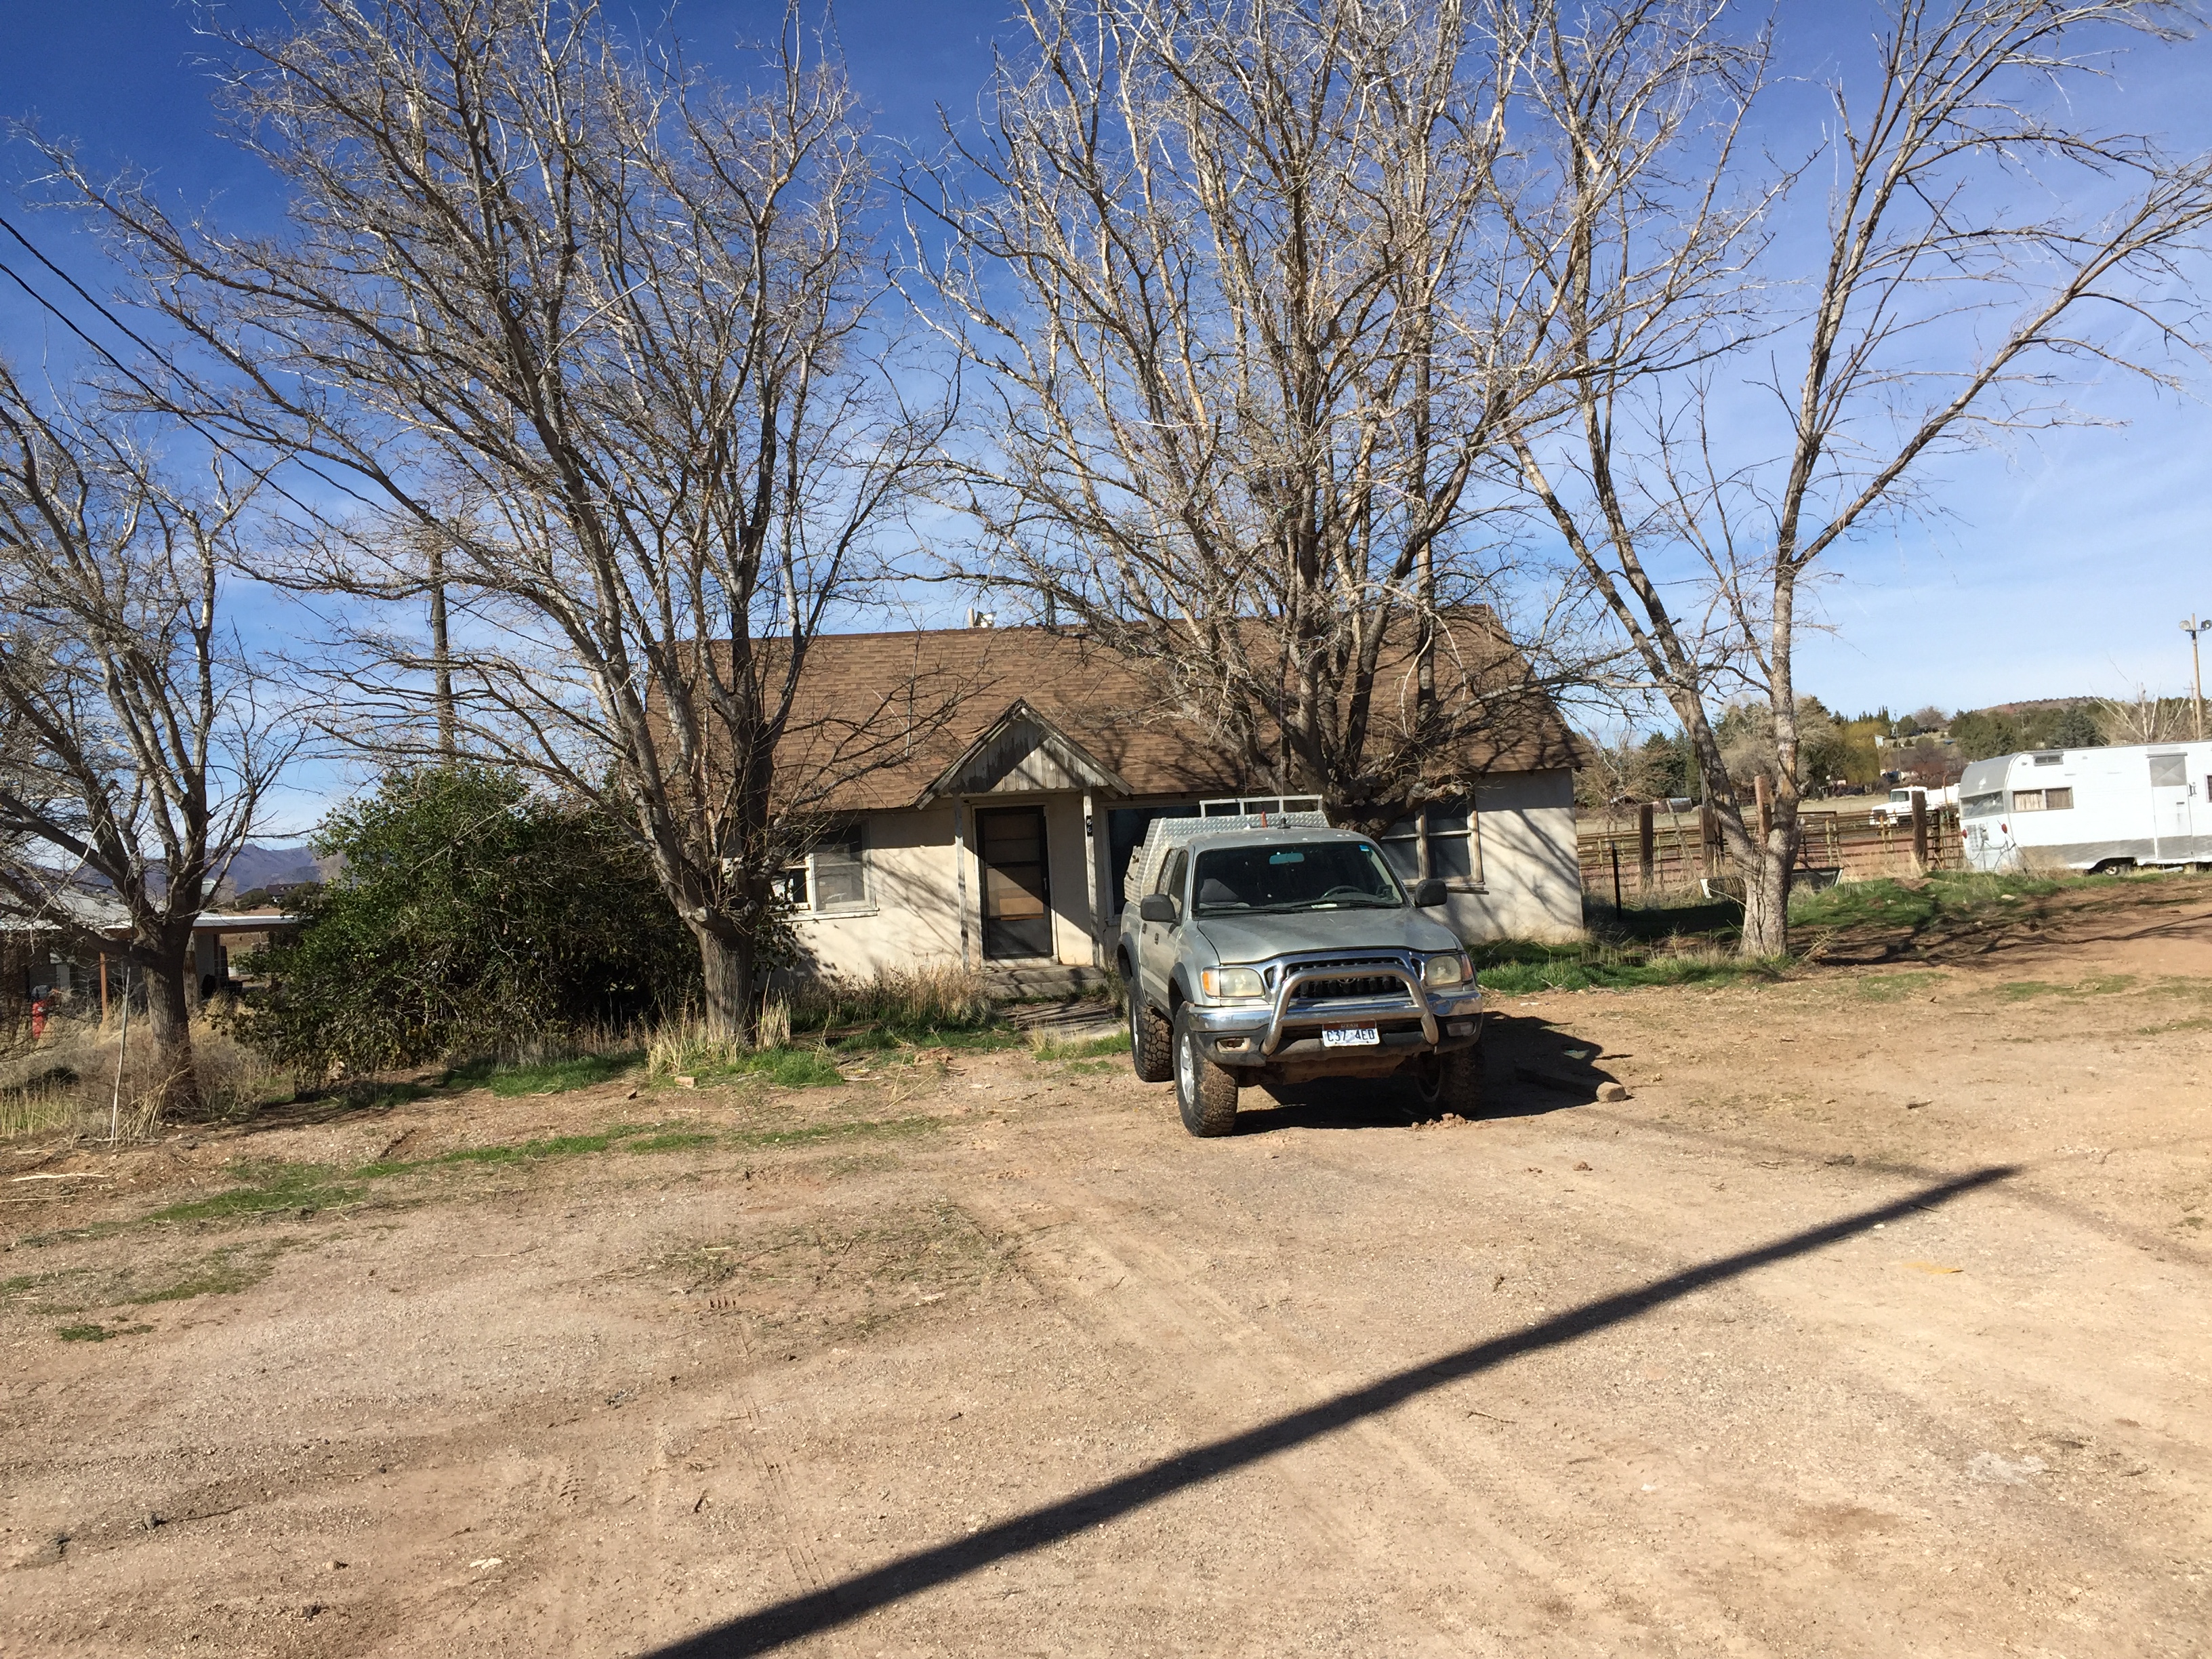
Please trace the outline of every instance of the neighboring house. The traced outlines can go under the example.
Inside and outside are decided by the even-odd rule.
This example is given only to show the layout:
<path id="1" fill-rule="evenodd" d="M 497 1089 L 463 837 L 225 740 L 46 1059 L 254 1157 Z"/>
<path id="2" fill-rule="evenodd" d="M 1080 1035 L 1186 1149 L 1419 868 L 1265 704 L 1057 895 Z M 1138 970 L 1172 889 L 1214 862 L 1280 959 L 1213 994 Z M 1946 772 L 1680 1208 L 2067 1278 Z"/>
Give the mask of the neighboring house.
<path id="1" fill-rule="evenodd" d="M 1279 798 L 1236 771 L 1192 724 L 1165 713 L 1158 690 L 1121 659 L 1075 634 L 1036 628 L 981 629 L 818 637 L 811 646 L 805 701 L 816 709 L 842 706 L 900 753 L 832 791 L 823 803 L 828 830 L 786 879 L 801 951 L 811 969 L 851 978 L 937 963 L 990 969 L 1103 965 L 1123 901 L 1123 872 L 1152 820 L 1164 815 L 1312 807 L 1312 798 Z M 1519 712 L 1455 769 L 1477 781 L 1470 794 L 1395 826 L 1380 839 L 1402 872 L 1440 876 L 1449 886 L 1449 921 L 1464 938 L 1574 938 L 1583 928 L 1571 773 L 1583 751 L 1547 700 L 1522 694 L 1505 700 Z M 896 732 L 901 699 L 915 684 L 959 687 L 948 719 L 931 719 L 903 742 Z M 1455 633 L 1476 637 L 1504 676 L 1524 673 L 1485 611 L 1455 615 Z"/>
<path id="2" fill-rule="evenodd" d="M 112 964 L 106 955 L 74 945 L 47 920 L 0 913 L 0 1022 L 10 1022 L 33 1000 L 107 1013 L 111 1002 L 129 986 L 133 1006 L 144 1006 L 143 992 L 122 967 L 120 951 Z M 302 924 L 299 919 L 278 914 L 224 914 L 210 910 L 197 917 L 192 925 L 193 967 L 187 986 L 195 1000 L 229 984 L 231 951 L 247 953 Z M 70 891 L 55 896 L 78 926 L 121 945 L 130 935 L 129 916 L 122 905 L 106 892 Z"/>

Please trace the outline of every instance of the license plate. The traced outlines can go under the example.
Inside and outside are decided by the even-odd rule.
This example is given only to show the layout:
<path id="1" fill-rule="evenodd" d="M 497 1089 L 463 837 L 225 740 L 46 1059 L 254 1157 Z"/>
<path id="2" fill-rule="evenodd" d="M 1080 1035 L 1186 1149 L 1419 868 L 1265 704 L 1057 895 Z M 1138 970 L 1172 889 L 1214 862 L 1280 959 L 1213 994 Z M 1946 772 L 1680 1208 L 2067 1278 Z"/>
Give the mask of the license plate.
<path id="1" fill-rule="evenodd" d="M 1378 1028 L 1371 1026 L 1324 1029 L 1322 1035 L 1324 1048 L 1379 1045 Z"/>

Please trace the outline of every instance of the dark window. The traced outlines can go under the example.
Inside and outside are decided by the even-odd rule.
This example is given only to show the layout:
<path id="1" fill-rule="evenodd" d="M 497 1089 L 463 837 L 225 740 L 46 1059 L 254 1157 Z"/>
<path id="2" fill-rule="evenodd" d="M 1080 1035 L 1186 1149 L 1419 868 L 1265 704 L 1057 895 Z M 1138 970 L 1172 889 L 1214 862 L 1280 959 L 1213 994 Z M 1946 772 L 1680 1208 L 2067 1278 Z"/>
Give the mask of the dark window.
<path id="1" fill-rule="evenodd" d="M 868 902 L 862 835 L 857 825 L 821 840 L 812 853 L 814 908 L 823 911 L 865 908 Z"/>
<path id="2" fill-rule="evenodd" d="M 866 908 L 869 902 L 862 830 L 856 825 L 826 834 L 807 855 L 784 868 L 776 884 L 778 896 L 794 910 L 818 913 Z"/>
<path id="3" fill-rule="evenodd" d="M 1416 814 L 1391 824 L 1381 836 L 1383 853 L 1400 878 L 1410 883 L 1425 877 L 1471 884 L 1480 880 L 1480 859 L 1476 817 L 1470 803 L 1432 803 Z M 1426 845 L 1426 871 L 1422 870 L 1422 851 Z"/>
<path id="4" fill-rule="evenodd" d="M 1113 914 L 1118 915 L 1123 905 L 1125 888 L 1131 862 L 1155 819 L 1197 817 L 1198 808 L 1191 803 L 1169 805 L 1109 809 L 1108 818 L 1109 888 L 1109 903 Z"/>
<path id="5" fill-rule="evenodd" d="M 2033 756 L 2033 763 L 2036 766 L 2052 766 L 2063 763 L 2063 753 L 2039 753 Z"/>
<path id="6" fill-rule="evenodd" d="M 1164 861 L 1159 882 L 1155 890 L 1180 900 L 1182 894 L 1184 873 L 1188 867 L 1188 848 L 1178 848 Z"/>
<path id="7" fill-rule="evenodd" d="M 2004 809 L 2004 796 L 2002 791 L 1966 796 L 1962 803 L 1962 816 L 1966 817 L 1978 817 L 2000 815 Z"/>

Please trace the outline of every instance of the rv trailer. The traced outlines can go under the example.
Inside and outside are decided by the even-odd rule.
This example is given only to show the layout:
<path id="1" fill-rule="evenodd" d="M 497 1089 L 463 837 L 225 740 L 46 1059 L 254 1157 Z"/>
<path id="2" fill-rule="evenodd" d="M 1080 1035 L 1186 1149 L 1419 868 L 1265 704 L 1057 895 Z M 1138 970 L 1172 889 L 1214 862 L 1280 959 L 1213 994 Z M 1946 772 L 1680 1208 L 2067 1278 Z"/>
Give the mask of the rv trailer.
<path id="1" fill-rule="evenodd" d="M 2017 753 L 1973 763 L 1966 768 L 1960 787 L 1962 839 L 1966 862 L 1978 871 L 2000 872 L 2040 867 L 2085 870 L 2212 862 L 2212 743 L 2170 744 Z"/>

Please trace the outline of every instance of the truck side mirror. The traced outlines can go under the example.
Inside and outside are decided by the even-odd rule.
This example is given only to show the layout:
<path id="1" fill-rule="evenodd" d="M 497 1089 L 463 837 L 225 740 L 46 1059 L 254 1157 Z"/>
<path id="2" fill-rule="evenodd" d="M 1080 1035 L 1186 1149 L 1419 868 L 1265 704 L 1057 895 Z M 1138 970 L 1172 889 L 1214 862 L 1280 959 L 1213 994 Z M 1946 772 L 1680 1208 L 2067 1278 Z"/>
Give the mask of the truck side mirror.
<path id="1" fill-rule="evenodd" d="M 1442 907 L 1447 902 L 1447 889 L 1444 882 L 1441 878 L 1431 878 L 1417 883 L 1413 891 L 1413 903 L 1416 908 L 1427 908 Z"/>
<path id="2" fill-rule="evenodd" d="M 1172 896 L 1164 894 L 1152 894 L 1143 897 L 1139 908 L 1140 918 L 1144 922 L 1173 925 L 1179 920 L 1179 906 Z"/>

